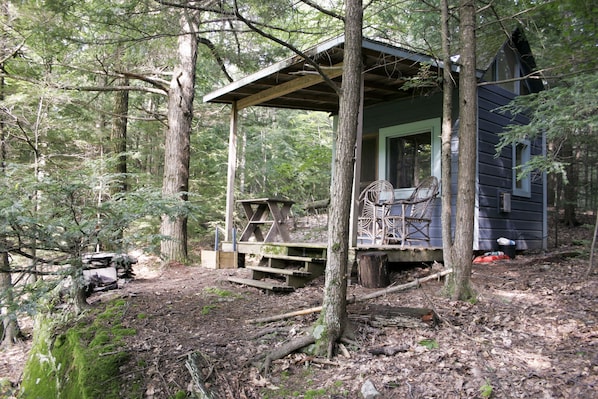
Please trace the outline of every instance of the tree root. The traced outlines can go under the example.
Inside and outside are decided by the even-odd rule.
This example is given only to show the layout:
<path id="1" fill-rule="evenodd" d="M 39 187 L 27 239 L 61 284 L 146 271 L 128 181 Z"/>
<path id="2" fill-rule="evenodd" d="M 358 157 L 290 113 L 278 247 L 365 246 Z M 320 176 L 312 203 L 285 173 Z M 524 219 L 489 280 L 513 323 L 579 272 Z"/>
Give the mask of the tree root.
<path id="1" fill-rule="evenodd" d="M 294 352 L 307 346 L 315 343 L 315 338 L 310 332 L 310 334 L 295 339 L 284 344 L 278 348 L 269 353 L 266 357 L 261 371 L 264 374 L 269 374 L 271 363 L 275 360 L 283 358 L 288 355 Z"/>

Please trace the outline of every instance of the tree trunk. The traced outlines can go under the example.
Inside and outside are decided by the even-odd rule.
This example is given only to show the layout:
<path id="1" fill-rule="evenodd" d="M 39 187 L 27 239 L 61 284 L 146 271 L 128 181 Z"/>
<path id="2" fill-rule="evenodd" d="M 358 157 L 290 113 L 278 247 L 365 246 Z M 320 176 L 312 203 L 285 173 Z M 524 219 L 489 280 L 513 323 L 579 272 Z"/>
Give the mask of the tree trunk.
<path id="1" fill-rule="evenodd" d="M 562 148 L 562 153 L 563 159 L 567 162 L 566 171 L 567 180 L 564 185 L 563 196 L 564 222 L 565 226 L 574 227 L 580 225 L 576 218 L 577 195 L 579 180 L 579 159 L 580 153 L 579 149 L 574 148 L 570 140 L 566 140 Z"/>
<path id="2" fill-rule="evenodd" d="M 331 198 L 329 223 L 328 256 L 325 277 L 325 287 L 323 307 L 318 324 L 324 327 L 322 332 L 316 327 L 314 331 L 317 351 L 322 353 L 325 346 L 329 358 L 332 357 L 335 344 L 344 332 L 347 319 L 346 302 L 349 238 L 349 218 L 352 205 L 352 191 L 356 137 L 358 126 L 362 79 L 362 61 L 361 57 L 363 8 L 361 0 L 347 0 L 345 16 L 345 42 L 342 85 L 339 100 L 339 126 L 336 139 L 333 174 L 331 185 Z"/>
<path id="3" fill-rule="evenodd" d="M 193 32 L 197 32 L 197 14 L 189 11 L 183 11 L 183 15 L 180 20 L 182 32 L 178 39 L 178 50 L 179 64 L 175 69 L 168 96 L 168 128 L 165 141 L 165 160 L 164 165 L 163 192 L 164 196 L 177 198 L 185 202 L 188 197 L 189 168 L 190 154 L 190 134 L 192 126 L 194 93 L 195 85 L 195 71 L 197 56 L 197 38 Z M 170 217 L 166 215 L 162 217 L 161 233 L 169 238 L 162 241 L 161 246 L 161 254 L 166 260 L 187 261 L 187 216 Z"/>
<path id="4" fill-rule="evenodd" d="M 127 181 L 126 177 L 127 169 L 127 158 L 126 154 L 127 148 L 127 132 L 129 91 L 124 90 L 115 92 L 114 115 L 112 121 L 112 125 L 110 141 L 112 148 L 112 152 L 117 155 L 118 161 L 115 167 L 115 172 L 118 176 L 118 183 L 113 192 L 127 192 Z M 128 86 L 128 79 L 123 79 L 122 86 Z"/>
<path id="5" fill-rule="evenodd" d="M 12 280 L 10 270 L 9 258 L 7 252 L 2 252 L 0 255 L 0 306 L 0 345 L 5 346 L 14 344 L 21 335 L 21 332 L 17 320 L 16 315 L 13 310 Z"/>
<path id="6" fill-rule="evenodd" d="M 129 102 L 129 90 L 115 91 L 114 106 L 110 136 L 111 152 L 116 155 L 117 161 L 113 171 L 117 176 L 114 184 L 110 189 L 111 194 L 124 193 L 128 190 L 127 175 L 127 130 Z M 107 242 L 103 243 L 106 248 L 111 250 L 122 251 L 122 242 L 124 233 L 121 229 L 116 238 L 115 242 Z M 122 86 L 128 86 L 129 80 L 126 78 L 122 80 Z"/>
<path id="7" fill-rule="evenodd" d="M 441 34 L 443 62 L 444 66 L 443 73 L 443 106 L 441 136 L 441 187 L 442 191 L 441 198 L 441 212 L 443 255 L 445 267 L 451 268 L 453 263 L 452 214 L 452 189 L 451 185 L 452 181 L 452 155 L 451 144 L 453 129 L 452 111 L 453 105 L 454 81 L 451 71 L 452 67 L 450 39 L 449 12 L 449 7 L 448 0 L 442 0 L 441 5 Z"/>
<path id="8" fill-rule="evenodd" d="M 446 290 L 453 299 L 460 300 L 470 299 L 474 294 L 471 284 L 471 271 L 473 251 L 474 207 L 475 202 L 476 182 L 475 178 L 477 142 L 477 84 L 475 64 L 476 49 L 475 34 L 476 17 L 475 0 L 461 0 L 459 8 L 460 20 L 460 25 L 459 29 L 461 46 L 460 57 L 461 68 L 459 76 L 459 149 L 456 220 L 452 262 L 453 273 L 446 280 Z"/>
<path id="9" fill-rule="evenodd" d="M 9 252 L 0 252 L 0 345 L 12 345 L 20 335 L 20 330 L 16 316 L 13 310 L 12 279 L 10 272 Z M 6 165 L 7 150 L 6 139 L 5 124 L 0 122 L 0 175 L 4 176 Z M 4 96 L 5 82 L 3 77 L 0 77 L 0 102 L 4 101 Z M 6 248 L 9 246 L 4 241 L 5 237 L 0 237 L 0 248 Z"/>

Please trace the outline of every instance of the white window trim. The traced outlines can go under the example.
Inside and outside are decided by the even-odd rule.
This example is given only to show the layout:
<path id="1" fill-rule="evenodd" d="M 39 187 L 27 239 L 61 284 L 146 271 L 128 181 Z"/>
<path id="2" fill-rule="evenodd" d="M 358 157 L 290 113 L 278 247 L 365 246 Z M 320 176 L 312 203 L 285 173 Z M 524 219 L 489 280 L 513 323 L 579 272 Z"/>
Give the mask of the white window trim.
<path id="1" fill-rule="evenodd" d="M 522 188 L 517 188 L 517 177 L 518 171 L 517 166 L 522 166 L 529 162 L 531 158 L 531 142 L 526 139 L 520 140 L 516 143 L 512 144 L 512 185 L 513 195 L 517 196 L 531 198 L 531 179 L 529 174 L 520 181 Z M 519 143 L 525 145 L 525 150 L 522 156 L 522 165 L 517 165 L 517 159 L 516 148 Z"/>
<path id="2" fill-rule="evenodd" d="M 382 128 L 379 130 L 378 153 L 378 167 L 379 179 L 388 179 L 387 162 L 387 139 L 392 138 L 412 135 L 429 131 L 431 134 L 431 144 L 432 148 L 431 161 L 431 173 L 440 180 L 441 174 L 441 118 L 435 118 L 416 122 Z M 395 198 L 399 199 L 409 197 L 413 191 L 413 188 L 405 188 L 403 189 L 395 189 Z"/>

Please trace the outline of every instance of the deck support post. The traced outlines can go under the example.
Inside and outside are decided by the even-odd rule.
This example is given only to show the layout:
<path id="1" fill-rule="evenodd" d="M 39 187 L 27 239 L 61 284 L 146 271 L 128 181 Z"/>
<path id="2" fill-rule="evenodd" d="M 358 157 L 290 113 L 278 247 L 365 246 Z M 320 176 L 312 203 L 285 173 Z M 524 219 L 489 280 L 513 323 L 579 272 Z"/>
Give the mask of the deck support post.
<path id="1" fill-rule="evenodd" d="M 364 79 L 362 73 L 360 88 L 360 98 L 358 124 L 357 127 L 355 148 L 354 161 L 354 173 L 352 199 L 352 203 L 350 215 L 350 224 L 349 229 L 350 247 L 354 249 L 357 245 L 357 237 L 358 205 L 360 192 L 361 170 L 362 143 L 363 131 L 363 119 L 364 97 Z"/>
<path id="2" fill-rule="evenodd" d="M 225 241 L 230 242 L 233 236 L 232 232 L 233 228 L 234 198 L 234 192 L 237 160 L 238 112 L 237 102 L 233 100 L 232 105 L 230 122 L 229 143 L 228 159 L 227 182 L 226 204 L 225 225 Z"/>
<path id="3" fill-rule="evenodd" d="M 358 274 L 359 284 L 366 288 L 384 288 L 391 284 L 388 272 L 388 256 L 385 252 L 379 251 L 377 252 L 367 252 L 359 255 L 358 270 Z"/>

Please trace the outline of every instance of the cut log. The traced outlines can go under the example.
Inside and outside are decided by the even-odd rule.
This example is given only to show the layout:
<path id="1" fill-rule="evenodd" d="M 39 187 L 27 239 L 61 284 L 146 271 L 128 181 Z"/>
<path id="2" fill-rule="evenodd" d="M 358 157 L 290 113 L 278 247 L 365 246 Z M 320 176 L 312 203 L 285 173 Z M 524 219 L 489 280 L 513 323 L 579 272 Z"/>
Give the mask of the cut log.
<path id="1" fill-rule="evenodd" d="M 359 255 L 358 270 L 358 278 L 359 284 L 366 288 L 382 288 L 386 287 L 390 284 L 390 280 L 388 272 L 388 255 L 384 252 L 379 251 L 377 252 L 367 252 Z"/>

